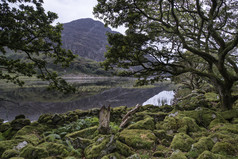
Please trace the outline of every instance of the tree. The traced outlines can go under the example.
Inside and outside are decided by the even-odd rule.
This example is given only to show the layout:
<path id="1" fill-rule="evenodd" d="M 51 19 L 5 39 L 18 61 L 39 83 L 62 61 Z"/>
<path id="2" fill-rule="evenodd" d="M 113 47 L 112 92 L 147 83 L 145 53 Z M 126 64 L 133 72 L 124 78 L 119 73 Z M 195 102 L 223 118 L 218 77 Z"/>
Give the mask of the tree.
<path id="1" fill-rule="evenodd" d="M 102 64 L 108 69 L 115 67 L 122 68 L 126 74 L 132 74 L 139 78 L 140 83 L 151 82 L 169 77 L 180 75 L 186 73 L 191 73 L 200 77 L 211 83 L 219 94 L 222 109 L 231 109 L 233 104 L 238 98 L 233 92 L 238 80 L 237 52 L 238 40 L 238 2 L 234 0 L 142 0 L 98 0 L 98 4 L 94 8 L 94 15 L 113 27 L 124 25 L 128 28 L 125 35 L 117 34 L 109 34 L 108 38 L 110 46 L 105 56 L 107 60 Z M 189 59 L 188 52 L 193 57 Z M 200 69 L 201 67 L 206 69 Z"/>
<path id="2" fill-rule="evenodd" d="M 67 51 L 61 48 L 61 38 L 62 24 L 58 24 L 55 26 L 51 25 L 54 20 L 58 18 L 56 13 L 50 12 L 45 13 L 44 9 L 42 6 L 44 0 L 1 0 L 0 7 L 0 76 L 0 80 L 4 80 L 7 82 L 11 82 L 21 86 L 25 83 L 18 77 L 23 76 L 35 76 L 42 80 L 49 81 L 50 88 L 55 88 L 61 91 L 66 92 L 74 90 L 67 82 L 58 76 L 56 72 L 49 71 L 47 67 L 49 61 L 55 64 L 61 64 L 62 67 L 66 67 L 75 57 L 70 50 Z"/>

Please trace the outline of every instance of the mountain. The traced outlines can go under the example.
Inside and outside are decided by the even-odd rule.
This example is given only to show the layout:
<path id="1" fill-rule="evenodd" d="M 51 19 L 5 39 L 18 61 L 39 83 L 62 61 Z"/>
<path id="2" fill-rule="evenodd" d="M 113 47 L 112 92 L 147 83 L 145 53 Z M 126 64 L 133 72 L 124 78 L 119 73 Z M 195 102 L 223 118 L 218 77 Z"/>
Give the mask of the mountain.
<path id="1" fill-rule="evenodd" d="M 94 19 L 87 18 L 85 19 L 81 19 L 77 20 L 67 23 L 64 24 L 64 29 L 62 32 L 62 36 L 63 48 L 72 50 L 73 53 L 85 58 L 91 59 L 97 61 L 102 61 L 106 58 L 104 58 L 104 53 L 106 50 L 106 45 L 108 45 L 107 38 L 106 34 L 107 32 L 116 33 L 109 28 L 104 26 L 103 22 L 92 20 Z"/>

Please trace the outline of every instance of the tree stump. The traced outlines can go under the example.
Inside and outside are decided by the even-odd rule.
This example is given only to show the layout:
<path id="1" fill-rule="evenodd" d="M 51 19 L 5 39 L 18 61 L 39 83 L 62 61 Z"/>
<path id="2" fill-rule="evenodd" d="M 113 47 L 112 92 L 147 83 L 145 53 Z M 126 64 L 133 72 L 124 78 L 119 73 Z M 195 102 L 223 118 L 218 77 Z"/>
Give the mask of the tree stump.
<path id="1" fill-rule="evenodd" d="M 110 121 L 110 107 L 109 105 L 107 109 L 104 105 L 100 110 L 99 115 L 99 126 L 98 130 L 100 134 L 106 134 L 110 133 L 110 129 L 109 125 Z"/>

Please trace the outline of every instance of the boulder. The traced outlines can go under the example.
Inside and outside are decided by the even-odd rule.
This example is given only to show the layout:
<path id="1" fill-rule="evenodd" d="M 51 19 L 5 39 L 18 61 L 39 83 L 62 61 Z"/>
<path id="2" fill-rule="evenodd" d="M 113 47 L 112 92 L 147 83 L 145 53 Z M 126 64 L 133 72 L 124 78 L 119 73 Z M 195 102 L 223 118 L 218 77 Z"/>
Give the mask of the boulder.
<path id="1" fill-rule="evenodd" d="M 151 130 L 133 129 L 125 129 L 120 133 L 119 137 L 120 141 L 121 141 L 129 146 L 130 146 L 136 149 L 150 149 L 154 146 L 156 141 L 156 137 L 152 131 Z"/>
<path id="2" fill-rule="evenodd" d="M 188 152 L 191 148 L 191 147 L 194 142 L 194 141 L 191 137 L 184 133 L 179 133 L 175 135 L 172 141 L 170 146 L 173 150 L 177 150 L 177 149 L 182 151 L 184 152 Z"/>

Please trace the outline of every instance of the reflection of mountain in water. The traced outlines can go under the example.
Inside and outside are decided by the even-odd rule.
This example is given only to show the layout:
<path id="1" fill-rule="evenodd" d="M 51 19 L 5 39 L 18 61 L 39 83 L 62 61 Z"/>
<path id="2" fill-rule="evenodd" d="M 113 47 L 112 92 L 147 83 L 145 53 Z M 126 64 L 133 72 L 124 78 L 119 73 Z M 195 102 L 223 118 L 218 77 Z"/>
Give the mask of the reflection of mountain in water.
<path id="1" fill-rule="evenodd" d="M 162 91 L 169 89 L 169 86 L 165 84 L 166 85 L 159 86 L 152 88 L 139 88 L 135 89 L 135 88 L 131 89 L 127 88 L 116 88 L 110 89 L 96 95 L 69 102 L 45 103 L 38 102 L 20 103 L 19 105 L 13 104 L 15 103 L 0 102 L 0 106 L 6 105 L 6 107 L 0 107 L 0 118 L 7 120 L 11 120 L 17 115 L 21 114 L 25 114 L 29 119 L 33 120 L 37 120 L 40 115 L 46 113 L 61 113 L 77 109 L 87 109 L 96 108 L 100 107 L 104 105 L 113 107 L 120 106 L 126 106 L 131 107 L 137 104 L 141 104 L 149 98 Z"/>
<path id="2" fill-rule="evenodd" d="M 172 91 L 163 91 L 161 92 L 147 100 L 147 101 L 142 104 L 144 105 L 151 104 L 157 106 L 168 105 L 172 105 L 172 102 L 174 98 L 174 94 L 176 94 Z"/>

